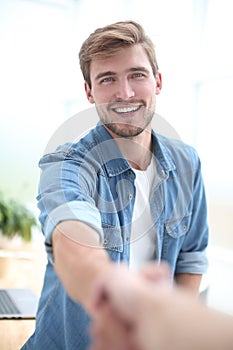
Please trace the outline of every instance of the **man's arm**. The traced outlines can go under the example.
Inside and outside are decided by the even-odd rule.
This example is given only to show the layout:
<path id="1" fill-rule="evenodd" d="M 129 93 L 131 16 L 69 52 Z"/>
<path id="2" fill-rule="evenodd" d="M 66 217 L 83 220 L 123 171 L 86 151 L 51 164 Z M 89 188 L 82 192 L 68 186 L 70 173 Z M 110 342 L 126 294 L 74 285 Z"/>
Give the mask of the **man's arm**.
<path id="1" fill-rule="evenodd" d="M 197 296 L 199 295 L 199 290 L 201 282 L 202 276 L 201 274 L 195 274 L 181 273 L 175 275 L 175 282 L 176 282 L 178 286 L 183 287 L 187 290 L 191 292 L 193 294 Z"/>
<path id="2" fill-rule="evenodd" d="M 91 303 L 96 281 L 100 275 L 112 275 L 115 270 L 114 265 L 110 260 L 106 251 L 100 246 L 98 233 L 88 225 L 79 221 L 73 221 L 69 220 L 58 224 L 53 233 L 53 239 L 54 265 L 56 272 L 60 279 L 68 295 L 83 306 L 92 318 L 96 318 L 97 316 L 93 308 Z M 103 333 L 105 339 L 109 339 L 110 345 L 114 340 L 114 345 L 116 349 L 132 349 L 128 335 L 128 328 L 117 319 L 113 318 L 105 325 Z"/>
<path id="3" fill-rule="evenodd" d="M 53 233 L 52 244 L 53 242 L 54 261 L 54 265 L 56 272 L 69 296 L 74 300 L 80 303 L 88 309 L 88 301 L 93 282 L 101 271 L 102 274 L 106 268 L 106 272 L 111 266 L 110 260 L 105 250 L 99 245 L 99 236 L 95 230 L 86 224 L 79 221 L 70 220 L 64 221 L 57 225 Z"/>

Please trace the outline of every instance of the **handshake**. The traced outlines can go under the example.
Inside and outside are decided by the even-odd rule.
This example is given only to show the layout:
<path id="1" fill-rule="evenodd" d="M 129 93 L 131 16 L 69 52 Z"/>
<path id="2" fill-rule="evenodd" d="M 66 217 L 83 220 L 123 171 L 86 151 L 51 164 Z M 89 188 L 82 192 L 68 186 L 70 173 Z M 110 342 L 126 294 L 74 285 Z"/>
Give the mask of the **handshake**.
<path id="1" fill-rule="evenodd" d="M 233 318 L 218 311 L 212 310 L 191 295 L 185 290 L 177 286 L 172 287 L 169 268 L 164 264 L 158 265 L 151 263 L 138 272 L 129 270 L 124 266 L 114 266 L 100 276 L 95 282 L 94 291 L 90 297 L 89 308 L 93 317 L 90 333 L 92 337 L 92 345 L 90 350 L 184 350 L 190 349 L 195 350 L 233 350 Z"/>

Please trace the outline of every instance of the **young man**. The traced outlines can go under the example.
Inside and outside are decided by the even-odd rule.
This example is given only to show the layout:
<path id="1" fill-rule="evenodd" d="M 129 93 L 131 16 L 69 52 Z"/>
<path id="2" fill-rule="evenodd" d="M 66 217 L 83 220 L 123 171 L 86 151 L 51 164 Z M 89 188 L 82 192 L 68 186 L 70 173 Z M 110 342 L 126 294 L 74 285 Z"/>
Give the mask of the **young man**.
<path id="1" fill-rule="evenodd" d="M 38 200 L 38 205 L 41 211 L 40 218 L 49 259 L 39 306 L 35 332 L 23 349 L 88 349 L 90 342 L 88 333 L 89 317 L 94 317 L 89 305 L 90 296 L 95 280 L 100 273 L 112 271 L 114 263 L 124 262 L 134 268 L 140 268 L 148 260 L 167 261 L 177 283 L 197 294 L 202 274 L 206 272 L 207 262 L 205 251 L 208 239 L 208 230 L 206 216 L 206 203 L 198 156 L 192 148 L 179 141 L 172 141 L 156 134 L 150 126 L 155 113 L 156 97 L 161 92 L 162 80 L 157 64 L 153 45 L 139 24 L 130 21 L 113 24 L 97 30 L 83 43 L 80 52 L 80 63 L 85 82 L 85 90 L 89 102 L 95 105 L 100 121 L 97 126 L 77 142 L 59 147 L 56 152 L 44 156 L 39 163 L 42 170 Z M 119 330 L 119 343 L 127 334 L 121 325 L 113 325 Z"/>

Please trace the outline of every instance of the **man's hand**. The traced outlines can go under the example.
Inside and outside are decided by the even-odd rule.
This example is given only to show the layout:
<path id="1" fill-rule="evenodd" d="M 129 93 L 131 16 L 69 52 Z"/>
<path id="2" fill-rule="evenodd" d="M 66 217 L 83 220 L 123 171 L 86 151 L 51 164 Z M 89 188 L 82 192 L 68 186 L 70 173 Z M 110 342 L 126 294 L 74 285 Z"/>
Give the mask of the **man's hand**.
<path id="1" fill-rule="evenodd" d="M 90 350 L 110 350 L 142 350 L 135 341 L 133 334 L 134 332 L 133 328 L 133 324 L 125 322 L 121 319 L 118 316 L 112 309 L 106 301 L 99 309 L 94 318 L 93 323 L 93 327 L 89 330 L 93 340 Z"/>
<path id="2" fill-rule="evenodd" d="M 144 347 L 140 339 L 140 332 L 138 329 L 138 319 L 145 313 L 144 306 L 148 309 L 147 291 L 144 287 L 145 284 L 153 292 L 154 286 L 165 286 L 166 289 L 170 289 L 170 272 L 166 264 L 159 267 L 155 264 L 151 264 L 137 272 L 129 272 L 127 267 L 117 266 L 107 273 L 101 276 L 93 290 L 92 301 L 93 312 L 95 315 L 91 330 L 91 334 L 93 338 L 93 344 L 90 350 L 142 350 Z M 145 295 L 144 300 L 140 297 Z M 120 292 L 118 300 L 118 291 Z"/>

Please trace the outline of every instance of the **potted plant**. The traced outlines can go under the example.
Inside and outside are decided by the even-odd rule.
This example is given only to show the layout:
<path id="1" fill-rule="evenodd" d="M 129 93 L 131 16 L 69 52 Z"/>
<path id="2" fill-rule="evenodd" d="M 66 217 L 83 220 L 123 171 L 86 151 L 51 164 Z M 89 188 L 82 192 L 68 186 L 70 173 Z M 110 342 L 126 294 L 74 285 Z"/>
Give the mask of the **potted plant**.
<path id="1" fill-rule="evenodd" d="M 18 241 L 30 242 L 32 238 L 32 228 L 37 225 L 36 219 L 29 209 L 25 205 L 18 201 L 14 199 L 6 199 L 0 191 L 0 277 L 4 276 L 8 270 L 11 259 L 13 252 L 18 245 Z M 17 239 L 20 238 L 20 240 Z"/>
<path id="2" fill-rule="evenodd" d="M 37 226 L 36 220 L 34 216 L 31 212 L 25 205 L 18 201 L 14 199 L 6 199 L 0 191 L 0 234 L 2 238 L 7 238 L 10 240 L 15 237 L 20 237 L 23 241 L 27 242 L 31 241 L 32 237 L 32 230 L 33 226 Z"/>

